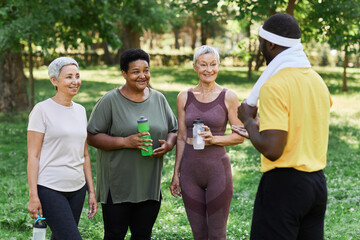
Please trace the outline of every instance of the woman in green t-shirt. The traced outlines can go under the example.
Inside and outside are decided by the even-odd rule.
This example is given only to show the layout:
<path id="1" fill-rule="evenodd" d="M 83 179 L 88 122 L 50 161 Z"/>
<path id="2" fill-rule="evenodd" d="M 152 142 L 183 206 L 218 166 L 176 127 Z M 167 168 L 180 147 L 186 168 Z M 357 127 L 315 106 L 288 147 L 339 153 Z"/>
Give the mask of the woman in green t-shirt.
<path id="1" fill-rule="evenodd" d="M 103 239 L 124 239 L 129 227 L 133 239 L 150 239 L 153 226 L 160 208 L 161 198 L 160 185 L 163 162 L 163 155 L 172 150 L 176 142 L 177 120 L 163 94 L 149 87 L 150 78 L 149 61 L 149 55 L 141 49 L 129 49 L 122 54 L 120 64 L 122 75 L 127 83 L 106 93 L 95 105 L 88 124 L 88 143 L 98 149 L 97 162 L 97 179 L 96 194 L 98 200 L 102 205 L 105 235 Z M 148 119 L 150 129 L 148 133 L 138 133 L 137 120 L 143 116 Z M 153 152 L 152 156 L 142 156 L 141 152 L 145 146 L 153 146 Z M 144 140 L 141 137 L 150 133 L 151 139 Z"/>

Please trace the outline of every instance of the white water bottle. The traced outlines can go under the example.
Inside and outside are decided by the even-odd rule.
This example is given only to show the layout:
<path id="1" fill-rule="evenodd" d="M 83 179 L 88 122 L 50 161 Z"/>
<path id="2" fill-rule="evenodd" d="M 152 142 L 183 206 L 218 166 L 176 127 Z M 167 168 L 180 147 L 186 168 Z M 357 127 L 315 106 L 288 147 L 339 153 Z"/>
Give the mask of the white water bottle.
<path id="1" fill-rule="evenodd" d="M 203 120 L 200 120 L 200 118 L 197 118 L 197 119 L 193 121 L 193 148 L 196 150 L 200 150 L 204 149 L 205 143 L 203 137 L 199 135 L 199 133 L 204 131 L 204 128 L 202 127 L 204 124 Z"/>
<path id="2" fill-rule="evenodd" d="M 34 225 L 33 226 L 33 236 L 32 240 L 45 240 L 46 238 L 46 229 L 47 225 L 45 221 L 44 222 L 45 218 L 40 217 L 40 215 L 38 215 L 38 217 L 35 221 Z"/>

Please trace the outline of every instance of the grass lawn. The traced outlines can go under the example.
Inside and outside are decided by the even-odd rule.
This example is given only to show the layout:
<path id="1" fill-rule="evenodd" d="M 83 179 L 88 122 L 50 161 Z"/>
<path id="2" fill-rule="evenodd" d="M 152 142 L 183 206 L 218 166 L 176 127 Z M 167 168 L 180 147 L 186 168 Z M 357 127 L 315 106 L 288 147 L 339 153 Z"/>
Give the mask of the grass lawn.
<path id="1" fill-rule="evenodd" d="M 349 69 L 348 84 L 349 92 L 345 94 L 341 91 L 342 68 L 317 68 L 318 72 L 322 75 L 332 94 L 333 104 L 331 111 L 331 119 L 328 158 L 328 164 L 325 170 L 328 182 L 328 205 L 325 222 L 325 239 L 360 239 L 360 187 L 359 183 L 360 159 L 360 69 Z M 28 195 L 26 169 L 27 156 L 26 143 L 26 132 L 28 117 L 28 112 L 11 115 L 0 115 L 0 208 L 2 213 L 0 217 L 0 240 L 31 239 L 33 221 L 29 216 L 27 209 Z M 260 166 L 260 156 L 247 139 L 243 144 L 226 148 L 231 160 L 234 185 L 234 192 L 228 224 L 228 239 L 249 239 L 253 202 L 261 174 L 259 170 Z M 168 188 L 170 184 L 175 156 L 175 150 L 165 156 L 162 183 L 163 200 L 161 209 L 153 230 L 153 239 L 193 239 L 181 199 L 176 199 L 172 197 Z M 84 105 L 89 116 L 96 101 L 106 92 L 124 83 L 120 72 L 117 67 L 106 67 L 100 66 L 80 71 L 83 82 L 80 92 L 73 100 Z M 191 68 L 183 67 L 179 68 L 151 68 L 151 83 L 152 87 L 163 92 L 176 114 L 176 97 L 178 92 L 196 84 L 197 76 Z M 243 100 L 249 94 L 254 81 L 246 80 L 246 69 L 240 68 L 224 67 L 220 70 L 217 82 L 223 86 L 234 91 L 238 94 L 239 100 Z M 85 204 L 79 227 L 83 239 L 103 239 L 103 229 L 101 207 L 95 218 L 88 220 L 86 216 L 88 206 Z M 35 71 L 35 101 L 38 102 L 53 96 L 55 92 L 50 83 L 47 76 L 47 70 L 43 68 Z M 96 159 L 96 149 L 90 147 L 90 151 L 95 181 L 96 181 L 95 165 Z M 254 79 L 258 77 L 260 73 L 254 73 Z M 48 228 L 48 240 L 50 231 Z"/>

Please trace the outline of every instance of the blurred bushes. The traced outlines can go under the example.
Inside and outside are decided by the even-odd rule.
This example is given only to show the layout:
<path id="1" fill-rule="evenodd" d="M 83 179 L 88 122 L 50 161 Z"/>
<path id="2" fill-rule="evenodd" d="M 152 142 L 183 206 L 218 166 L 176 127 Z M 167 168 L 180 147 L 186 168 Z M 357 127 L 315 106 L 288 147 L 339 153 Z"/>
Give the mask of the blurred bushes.
<path id="1" fill-rule="evenodd" d="M 43 65 L 48 66 L 51 61 L 57 57 L 62 56 L 67 56 L 72 57 L 77 60 L 81 68 L 84 68 L 88 66 L 105 65 L 104 55 L 96 52 L 76 53 L 67 53 L 61 54 L 57 53 L 45 56 L 40 52 L 34 53 L 34 65 L 36 69 Z M 191 54 L 162 54 L 150 53 L 151 66 L 160 67 L 166 66 L 172 67 L 188 65 L 192 65 L 193 55 Z M 343 62 L 342 57 L 338 52 L 330 51 L 332 50 L 324 48 L 317 51 L 312 51 L 308 53 L 309 60 L 313 66 L 331 66 L 333 67 L 338 66 L 342 67 Z M 227 66 L 247 66 L 247 63 L 240 57 L 229 54 L 221 55 L 221 64 Z M 352 55 L 349 63 L 349 67 L 360 67 L 360 56 L 356 55 Z M 25 67 L 28 67 L 28 55 L 25 51 L 23 54 L 23 59 Z"/>

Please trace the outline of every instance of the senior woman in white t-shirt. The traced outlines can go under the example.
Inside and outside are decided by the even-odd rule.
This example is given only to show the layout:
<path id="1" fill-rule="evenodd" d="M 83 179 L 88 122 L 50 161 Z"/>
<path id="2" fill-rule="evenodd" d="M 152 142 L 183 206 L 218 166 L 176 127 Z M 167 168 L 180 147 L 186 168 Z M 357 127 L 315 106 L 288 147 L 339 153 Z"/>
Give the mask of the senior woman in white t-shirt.
<path id="1" fill-rule="evenodd" d="M 27 140 L 28 148 L 28 168 L 29 199 L 28 208 L 31 217 L 36 219 L 38 215 L 45 217 L 52 232 L 51 239 L 65 240 L 70 239 L 74 240 L 82 239 L 77 227 L 82 210 L 87 189 L 89 208 L 88 217 L 92 218 L 97 212 L 97 204 L 92 177 L 90 160 L 86 141 L 87 135 L 87 120 L 85 108 L 71 100 L 78 93 L 81 83 L 78 64 L 74 59 L 67 57 L 60 57 L 51 62 L 48 69 L 50 80 L 57 90 L 56 95 L 35 105 L 29 117 Z"/>

